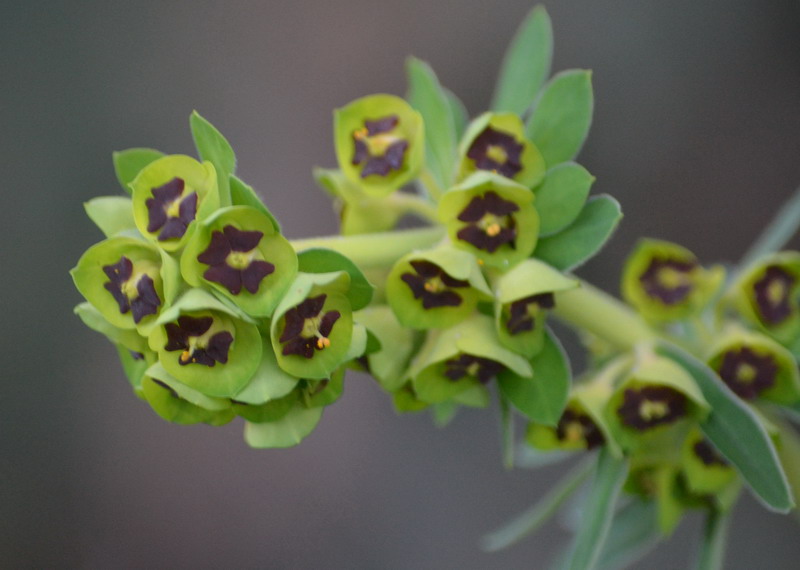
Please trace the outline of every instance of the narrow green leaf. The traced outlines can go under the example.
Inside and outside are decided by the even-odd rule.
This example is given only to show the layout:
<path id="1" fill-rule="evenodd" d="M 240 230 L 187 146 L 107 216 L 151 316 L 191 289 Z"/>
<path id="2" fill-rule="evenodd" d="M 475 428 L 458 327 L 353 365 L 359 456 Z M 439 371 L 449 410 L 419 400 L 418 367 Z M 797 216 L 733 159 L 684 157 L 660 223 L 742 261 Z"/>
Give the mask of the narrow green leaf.
<path id="1" fill-rule="evenodd" d="M 646 501 L 634 499 L 615 514 L 605 547 L 601 554 L 597 565 L 600 570 L 615 570 L 621 568 L 625 568 L 639 560 L 654 548 L 662 538 L 657 522 L 656 505 L 654 501 Z"/>
<path id="2" fill-rule="evenodd" d="M 730 517 L 716 511 L 710 511 L 707 516 L 703 539 L 697 566 L 697 570 L 722 570 L 724 567 L 724 557 L 726 548 L 728 529 Z"/>
<path id="3" fill-rule="evenodd" d="M 575 221 L 565 229 L 555 235 L 540 239 L 533 256 L 562 271 L 570 271 L 580 266 L 599 252 L 613 233 L 622 217 L 620 206 L 616 200 L 610 196 L 604 194 L 590 198 L 586 203 Z"/>
<path id="4" fill-rule="evenodd" d="M 425 132 L 425 143 L 426 163 L 441 188 L 449 187 L 453 177 L 457 142 L 453 114 L 448 97 L 441 87 L 433 70 L 427 63 L 412 57 L 407 60 L 406 66 L 409 86 L 408 101 L 423 117 Z"/>
<path id="5" fill-rule="evenodd" d="M 505 55 L 498 79 L 491 109 L 497 112 L 511 112 L 521 115 L 529 108 L 550 71 L 553 48 L 553 36 L 550 18 L 543 6 L 536 6 L 529 13 L 518 29 Z"/>
<path id="6" fill-rule="evenodd" d="M 503 549 L 513 544 L 536 531 L 554 515 L 565 501 L 569 498 L 590 475 L 596 463 L 588 458 L 580 463 L 564 476 L 560 480 L 541 500 L 499 529 L 484 536 L 481 542 L 482 549 L 486 551 L 495 551 Z"/>
<path id="7" fill-rule="evenodd" d="M 460 140 L 464 133 L 469 122 L 469 115 L 465 105 L 455 93 L 446 88 L 442 88 L 447 98 L 453 121 L 456 137 L 456 141 Z"/>
<path id="8" fill-rule="evenodd" d="M 515 462 L 515 466 L 522 468 L 536 469 L 561 462 L 571 457 L 575 457 L 575 452 L 571 451 L 551 450 L 544 451 L 532 447 L 525 443 L 518 445 Z"/>
<path id="9" fill-rule="evenodd" d="M 555 75 L 544 88 L 536 102 L 531 116 L 526 125 L 527 137 L 536 144 L 549 167 L 574 158 L 580 150 L 588 134 L 592 119 L 593 107 L 593 94 L 591 82 L 591 72 L 586 70 L 568 70 Z"/>
<path id="10" fill-rule="evenodd" d="M 235 172 L 236 158 L 232 147 L 222 134 L 209 122 L 194 110 L 190 118 L 190 125 L 192 134 L 199 156 L 204 160 L 213 163 L 217 173 L 220 196 L 220 205 L 224 207 L 230 205 L 229 186 L 229 176 Z"/>
<path id="11" fill-rule="evenodd" d="M 800 227 L 800 188 L 799 186 L 778 211 L 775 217 L 751 246 L 743 257 L 737 270 L 743 271 L 762 257 L 780 250 L 797 231 Z"/>
<path id="12" fill-rule="evenodd" d="M 251 207 L 259 211 L 268 217 L 271 221 L 276 231 L 280 234 L 280 226 L 277 220 L 262 201 L 253 188 L 234 175 L 230 175 L 229 179 L 231 199 L 232 205 L 242 205 Z"/>
<path id="13" fill-rule="evenodd" d="M 521 412 L 529 419 L 537 423 L 555 426 L 560 418 L 566 404 L 569 392 L 571 373 L 568 360 L 559 341 L 548 328 L 542 349 L 531 361 L 534 374 L 532 378 L 524 378 L 506 372 L 498 376 L 498 383 L 502 394 Z"/>
<path id="14" fill-rule="evenodd" d="M 589 570 L 594 567 L 605 544 L 614 514 L 617 499 L 628 472 L 627 460 L 615 458 L 607 448 L 603 448 L 599 454 L 596 472 L 584 508 L 572 550 L 569 568 L 573 570 Z"/>
<path id="15" fill-rule="evenodd" d="M 155 160 L 165 155 L 161 152 L 153 149 L 145 148 L 132 148 L 121 151 L 113 152 L 112 158 L 116 175 L 121 187 L 129 194 L 133 193 L 129 185 L 143 168 Z"/>
<path id="16" fill-rule="evenodd" d="M 345 271 L 350 277 L 350 283 L 347 295 L 353 311 L 366 307 L 370 303 L 373 293 L 373 287 L 358 267 L 347 257 L 333 250 L 322 248 L 311 248 L 298 253 L 298 269 L 303 272 L 310 273 L 324 273 L 338 271 Z"/>
<path id="17" fill-rule="evenodd" d="M 751 489 L 766 507 L 774 511 L 784 513 L 789 511 L 794 505 L 791 491 L 774 446 L 762 423 L 751 409 L 731 391 L 711 368 L 679 347 L 665 342 L 659 342 L 655 351 L 673 360 L 691 374 L 712 410 L 700 426 L 706 436 L 714 445 L 738 470 Z"/>
<path id="18" fill-rule="evenodd" d="M 582 166 L 573 162 L 567 162 L 556 166 L 548 171 L 542 184 L 535 191 L 536 197 L 535 206 L 540 218 L 540 236 L 547 236 L 555 233 L 569 226 L 581 212 L 595 178 Z"/>
<path id="19" fill-rule="evenodd" d="M 504 467 L 511 470 L 514 466 L 515 452 L 514 432 L 515 434 L 514 415 L 509 404 L 508 400 L 502 393 L 499 398 L 500 413 L 501 441 L 501 445 Z"/>
<path id="20" fill-rule="evenodd" d="M 136 231 L 136 226 L 134 221 L 132 207 L 130 198 L 119 196 L 106 196 L 94 198 L 90 200 L 83 205 L 88 216 L 98 227 L 106 237 L 112 237 L 123 231 L 128 230 Z"/>

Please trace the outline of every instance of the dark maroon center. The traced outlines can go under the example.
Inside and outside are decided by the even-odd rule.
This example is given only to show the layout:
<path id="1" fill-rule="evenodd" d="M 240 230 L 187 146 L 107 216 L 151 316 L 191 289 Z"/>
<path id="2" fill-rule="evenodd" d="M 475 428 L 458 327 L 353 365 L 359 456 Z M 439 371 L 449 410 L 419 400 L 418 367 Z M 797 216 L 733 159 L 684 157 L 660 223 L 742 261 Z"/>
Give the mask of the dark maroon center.
<path id="1" fill-rule="evenodd" d="M 760 355 L 748 347 L 728 350 L 724 354 L 718 370 L 719 375 L 732 391 L 744 400 L 752 400 L 758 397 L 760 393 L 774 385 L 779 368 L 774 358 L 768 354 Z"/>
<path id="2" fill-rule="evenodd" d="M 458 220 L 468 224 L 457 232 L 457 237 L 480 249 L 493 253 L 501 246 L 507 244 L 514 248 L 514 242 L 517 234 L 515 221 L 512 214 L 520 210 L 516 203 L 501 198 L 495 191 L 491 190 L 480 196 L 474 197 L 459 215 Z"/>
<path id="3" fill-rule="evenodd" d="M 576 432 L 579 433 L 581 439 L 585 444 L 587 449 L 591 449 L 604 443 L 604 436 L 595 423 L 588 415 L 571 409 L 566 409 L 562 415 L 556 427 L 556 435 L 560 442 L 572 442 Z"/>
<path id="4" fill-rule="evenodd" d="M 309 359 L 313 357 L 316 350 L 322 350 L 330 345 L 329 337 L 334 325 L 341 316 L 339 311 L 334 310 L 323 313 L 323 309 L 327 294 L 322 294 L 315 297 L 308 298 L 298 305 L 285 313 L 285 326 L 279 341 L 284 345 L 282 351 L 282 355 L 297 355 Z"/>
<path id="5" fill-rule="evenodd" d="M 497 172 L 504 176 L 511 178 L 522 170 L 521 157 L 524 145 L 507 133 L 486 127 L 474 140 L 467 152 L 467 157 L 472 159 L 477 169 Z"/>
<path id="6" fill-rule="evenodd" d="M 122 256 L 116 264 L 103 266 L 103 271 L 110 280 L 103 285 L 105 289 L 113 296 L 117 303 L 121 314 L 131 313 L 135 323 L 138 324 L 145 316 L 157 313 L 161 302 L 156 291 L 153 279 L 145 274 L 140 276 L 136 284 L 137 295 L 131 299 L 125 291 L 125 286 L 133 276 L 134 264 L 129 258 Z"/>
<path id="7" fill-rule="evenodd" d="M 149 221 L 147 231 L 153 233 L 158 232 L 158 241 L 164 241 L 170 239 L 183 237 L 190 223 L 195 220 L 198 198 L 197 193 L 193 191 L 186 193 L 185 183 L 183 179 L 176 177 L 163 185 L 152 189 L 153 197 L 146 200 L 145 204 L 148 210 Z M 177 216 L 173 206 L 178 203 Z"/>
<path id="8" fill-rule="evenodd" d="M 401 275 L 401 279 L 406 283 L 411 290 L 415 299 L 421 299 L 424 310 L 439 307 L 456 307 L 460 305 L 463 297 L 451 289 L 469 287 L 469 282 L 452 278 L 438 266 L 431 262 L 424 260 L 409 261 L 415 273 L 406 272 Z"/>
<path id="9" fill-rule="evenodd" d="M 510 315 L 506 325 L 508 332 L 512 335 L 534 330 L 535 325 L 535 318 L 540 309 L 552 309 L 555 305 L 554 297 L 553 293 L 540 293 L 512 302 L 509 308 Z"/>
<path id="10" fill-rule="evenodd" d="M 662 386 L 646 386 L 638 388 L 628 388 L 624 391 L 623 402 L 617 410 L 618 415 L 624 424 L 637 430 L 644 431 L 658 426 L 670 424 L 685 416 L 687 412 L 687 399 L 685 395 L 673 388 Z"/>
<path id="11" fill-rule="evenodd" d="M 697 262 L 685 261 L 663 258 L 653 258 L 644 273 L 640 276 L 639 280 L 648 296 L 652 298 L 657 299 L 666 305 L 676 305 L 688 298 L 694 286 L 689 275 L 697 268 Z"/>
<path id="12" fill-rule="evenodd" d="M 355 166 L 362 166 L 360 177 L 365 178 L 371 175 L 386 176 L 392 171 L 401 170 L 408 145 L 408 141 L 400 138 L 389 144 L 380 152 L 372 150 L 370 144 L 372 138 L 389 135 L 399 125 L 399 117 L 394 114 L 374 120 L 365 120 L 363 128 L 353 132 L 354 152 L 351 163 Z"/>
<path id="13" fill-rule="evenodd" d="M 238 295 L 243 287 L 252 294 L 256 293 L 262 280 L 275 271 L 275 265 L 263 260 L 252 259 L 245 267 L 233 267 L 230 263 L 230 254 L 235 253 L 247 253 L 253 251 L 258 245 L 264 234 L 259 231 L 246 231 L 240 230 L 231 225 L 226 225 L 222 231 L 216 231 L 212 232 L 211 240 L 208 246 L 197 258 L 199 262 L 210 266 L 203 274 L 204 278 L 210 281 L 218 283 L 225 287 L 231 294 Z"/>
<path id="14" fill-rule="evenodd" d="M 776 265 L 767 266 L 763 277 L 754 284 L 755 301 L 759 312 L 763 320 L 770 325 L 778 325 L 789 317 L 792 311 L 791 302 L 791 292 L 796 280 L 793 275 L 781 267 Z"/>
<path id="15" fill-rule="evenodd" d="M 445 361 L 445 368 L 444 375 L 450 380 L 455 382 L 466 376 L 476 378 L 481 384 L 486 384 L 500 372 L 504 369 L 503 365 L 495 361 L 490 359 L 467 354 L 463 354 Z"/>
<path id="16" fill-rule="evenodd" d="M 191 339 L 200 337 L 207 333 L 213 323 L 213 317 L 202 317 L 180 316 L 176 323 L 169 323 L 165 325 L 168 340 L 165 346 L 165 351 L 182 351 L 178 361 L 180 365 L 197 364 L 213 367 L 218 362 L 222 364 L 227 363 L 229 350 L 233 340 L 233 335 L 227 331 L 218 332 L 209 338 L 203 347 Z"/>

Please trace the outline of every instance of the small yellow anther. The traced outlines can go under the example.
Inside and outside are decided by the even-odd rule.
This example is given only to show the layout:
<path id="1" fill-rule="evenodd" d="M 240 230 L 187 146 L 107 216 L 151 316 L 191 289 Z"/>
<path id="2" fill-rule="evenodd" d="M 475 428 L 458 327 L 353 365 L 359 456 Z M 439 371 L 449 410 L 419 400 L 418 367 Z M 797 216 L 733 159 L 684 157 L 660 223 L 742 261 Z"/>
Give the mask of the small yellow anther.
<path id="1" fill-rule="evenodd" d="M 431 282 L 425 282 L 424 286 L 423 286 L 426 291 L 431 292 L 435 292 L 436 288 L 435 284 Z"/>
<path id="2" fill-rule="evenodd" d="M 316 343 L 317 349 L 321 350 L 326 348 L 330 346 L 331 342 L 329 338 L 325 337 L 322 337 L 318 338 Z"/>
<path id="3" fill-rule="evenodd" d="M 502 228 L 501 228 L 500 224 L 499 224 L 495 222 L 495 223 L 490 224 L 486 229 L 486 234 L 492 237 L 496 236 L 500 233 Z"/>
<path id="4" fill-rule="evenodd" d="M 368 131 L 366 127 L 365 127 L 358 129 L 353 132 L 353 137 L 360 140 L 366 138 L 368 135 Z"/>
<path id="5" fill-rule="evenodd" d="M 180 356 L 180 361 L 185 363 L 186 362 L 190 360 L 191 356 L 191 352 L 188 350 L 184 350 Z"/>

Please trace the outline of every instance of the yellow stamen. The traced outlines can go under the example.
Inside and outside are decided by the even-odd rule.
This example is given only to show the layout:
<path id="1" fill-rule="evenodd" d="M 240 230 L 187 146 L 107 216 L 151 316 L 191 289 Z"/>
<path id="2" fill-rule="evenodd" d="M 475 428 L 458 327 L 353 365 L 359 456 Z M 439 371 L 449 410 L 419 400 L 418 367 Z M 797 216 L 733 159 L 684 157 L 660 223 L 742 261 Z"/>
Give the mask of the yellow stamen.
<path id="1" fill-rule="evenodd" d="M 501 231 L 501 227 L 499 223 L 495 222 L 491 224 L 486 228 L 486 234 L 490 236 L 490 237 L 494 237 L 498 235 Z"/>
<path id="2" fill-rule="evenodd" d="M 360 140 L 366 138 L 368 135 L 368 129 L 365 127 L 358 129 L 353 132 L 353 137 L 356 139 Z"/>
<path id="3" fill-rule="evenodd" d="M 188 350 L 184 350 L 181 355 L 180 357 L 180 361 L 182 362 L 186 362 L 190 360 L 192 353 Z"/>
<path id="4" fill-rule="evenodd" d="M 665 402 L 645 400 L 640 406 L 639 413 L 641 418 L 647 421 L 664 417 L 669 411 L 668 405 Z"/>
<path id="5" fill-rule="evenodd" d="M 744 363 L 740 363 L 736 370 L 736 376 L 739 381 L 745 383 L 750 383 L 754 381 L 756 377 L 758 372 L 756 368 L 750 364 Z"/>
<path id="6" fill-rule="evenodd" d="M 318 338 L 316 343 L 317 349 L 321 350 L 327 348 L 331 345 L 331 342 L 329 338 L 325 337 L 322 337 Z"/>
<path id="7" fill-rule="evenodd" d="M 566 427 L 564 436 L 564 440 L 568 442 L 575 442 L 583 440 L 583 428 L 580 423 L 576 422 L 570 422 Z"/>

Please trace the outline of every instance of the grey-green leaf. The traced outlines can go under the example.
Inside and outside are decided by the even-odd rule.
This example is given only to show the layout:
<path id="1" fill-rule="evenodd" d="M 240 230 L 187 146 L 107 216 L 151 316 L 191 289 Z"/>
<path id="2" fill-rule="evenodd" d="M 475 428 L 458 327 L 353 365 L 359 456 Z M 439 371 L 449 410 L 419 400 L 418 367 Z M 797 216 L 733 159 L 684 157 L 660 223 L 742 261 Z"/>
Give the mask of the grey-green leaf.
<path id="1" fill-rule="evenodd" d="M 217 173 L 220 195 L 220 203 L 223 207 L 230 204 L 229 191 L 229 176 L 235 172 L 236 158 L 232 147 L 223 135 L 209 122 L 194 110 L 190 118 L 190 125 L 193 138 L 199 155 L 202 159 L 213 163 Z"/>
<path id="2" fill-rule="evenodd" d="M 520 26 L 506 52 L 498 79 L 491 109 L 497 112 L 511 112 L 521 115 L 529 108 L 550 72 L 553 48 L 553 37 L 550 19 L 544 7 L 540 5 L 532 9 Z"/>
<path id="3" fill-rule="evenodd" d="M 130 198 L 119 196 L 106 196 L 94 198 L 90 200 L 83 205 L 88 216 L 98 227 L 106 237 L 112 237 L 123 231 L 128 230 L 136 231 L 131 202 Z"/>
<path id="4" fill-rule="evenodd" d="M 262 201 L 253 188 L 233 174 L 229 176 L 231 200 L 232 205 L 242 205 L 251 207 L 259 211 L 265 215 L 271 220 L 276 232 L 280 233 L 280 226 L 278 221 Z"/>
<path id="5" fill-rule="evenodd" d="M 574 222 L 569 226 L 557 234 L 539 240 L 533 256 L 562 271 L 570 271 L 580 266 L 600 251 L 606 242 L 610 238 L 622 217 L 619 203 L 609 195 L 599 195 L 589 199 Z"/>
<path id="6" fill-rule="evenodd" d="M 738 470 L 751 489 L 766 507 L 773 511 L 786 513 L 794 506 L 791 490 L 774 446 L 762 423 L 751 409 L 730 390 L 712 369 L 689 353 L 672 344 L 661 341 L 655 350 L 676 362 L 692 376 L 712 410 L 700 426 L 705 435 L 713 444 Z"/>
<path id="7" fill-rule="evenodd" d="M 540 236 L 546 236 L 554 234 L 570 225 L 580 213 L 588 196 L 595 179 L 584 167 L 573 162 L 566 162 L 549 169 L 544 180 L 535 192 L 536 196 L 535 206 L 540 218 Z"/>
<path id="8" fill-rule="evenodd" d="M 113 152 L 112 158 L 117 179 L 122 187 L 130 195 L 132 191 L 129 185 L 143 168 L 155 160 L 165 155 L 161 152 L 153 149 L 145 148 L 132 148 L 124 150 Z"/>
<path id="9" fill-rule="evenodd" d="M 730 517 L 728 515 L 714 511 L 710 511 L 707 515 L 703 539 L 697 565 L 697 570 L 723 570 L 724 566 L 724 561 Z"/>
<path id="10" fill-rule="evenodd" d="M 529 419 L 537 423 L 555 426 L 560 418 L 568 398 L 571 374 L 568 360 L 558 340 L 551 331 L 547 330 L 543 346 L 540 352 L 532 359 L 531 363 L 534 373 L 532 378 L 523 378 L 506 371 L 498 376 L 498 384 L 503 395 L 521 412 Z"/>
<path id="11" fill-rule="evenodd" d="M 594 567 L 605 544 L 614 514 L 616 502 L 628 472 L 628 465 L 626 459 L 614 457 L 608 448 L 604 447 L 599 454 L 596 472 L 589 491 L 573 546 L 568 567 L 572 570 L 589 570 Z"/>
<path id="12" fill-rule="evenodd" d="M 456 137 L 456 141 L 460 140 L 464 133 L 469 122 L 469 115 L 465 105 L 455 93 L 448 89 L 443 87 L 443 90 L 447 98 L 453 121 Z"/>
<path id="13" fill-rule="evenodd" d="M 421 113 L 424 122 L 426 163 L 441 188 L 449 188 L 453 174 L 457 143 L 453 115 L 447 95 L 443 90 L 433 70 L 427 63 L 412 57 L 408 59 L 406 65 L 409 88 L 407 99 L 412 107 Z"/>
<path id="14" fill-rule="evenodd" d="M 614 570 L 625 568 L 639 560 L 654 548 L 663 537 L 658 527 L 655 501 L 647 501 L 634 499 L 616 513 L 603 550 L 596 566 L 601 570 Z"/>
<path id="15" fill-rule="evenodd" d="M 533 112 L 526 125 L 527 137 L 536 144 L 549 167 L 574 158 L 580 150 L 588 134 L 592 119 L 593 109 L 593 94 L 591 80 L 591 72 L 587 70 L 569 70 L 555 75 L 542 91 L 534 106 Z"/>

